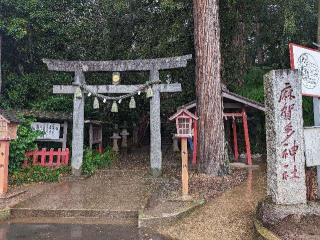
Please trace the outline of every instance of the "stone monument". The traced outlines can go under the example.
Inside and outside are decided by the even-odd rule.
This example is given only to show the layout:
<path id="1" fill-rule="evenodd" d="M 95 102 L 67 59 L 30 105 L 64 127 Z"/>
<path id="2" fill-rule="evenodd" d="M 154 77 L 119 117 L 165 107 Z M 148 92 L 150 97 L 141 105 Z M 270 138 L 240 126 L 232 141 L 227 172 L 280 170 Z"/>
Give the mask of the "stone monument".
<path id="1" fill-rule="evenodd" d="M 301 77 L 297 71 L 287 70 L 276 70 L 267 74 L 264 79 L 265 87 L 266 121 L 267 141 L 267 175 L 268 195 L 271 196 L 273 202 L 277 204 L 287 205 L 294 204 L 306 204 L 305 164 L 304 153 L 303 129 Z"/>

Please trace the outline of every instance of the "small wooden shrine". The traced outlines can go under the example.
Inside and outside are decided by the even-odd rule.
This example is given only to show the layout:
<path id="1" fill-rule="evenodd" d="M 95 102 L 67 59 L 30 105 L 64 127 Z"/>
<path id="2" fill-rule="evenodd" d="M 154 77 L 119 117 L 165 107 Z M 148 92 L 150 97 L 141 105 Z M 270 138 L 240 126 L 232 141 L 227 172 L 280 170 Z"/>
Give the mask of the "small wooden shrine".
<path id="1" fill-rule="evenodd" d="M 237 123 L 236 119 L 242 120 L 244 136 L 246 155 L 246 161 L 248 165 L 252 165 L 252 156 L 251 151 L 249 131 L 248 124 L 248 118 L 247 113 L 249 112 L 260 111 L 265 112 L 265 106 L 260 103 L 244 97 L 230 91 L 223 85 L 222 92 L 224 112 L 224 117 L 225 121 L 232 120 L 232 139 L 234 151 L 234 155 L 235 161 L 239 161 L 238 136 Z M 189 103 L 179 107 L 178 109 L 185 109 L 191 112 L 196 113 L 196 100 Z M 194 164 L 196 160 L 196 147 L 194 147 L 195 151 L 193 159 Z M 194 143 L 196 146 L 196 135 L 195 137 Z"/>
<path id="2" fill-rule="evenodd" d="M 2 139 L 6 138 L 11 139 L 16 139 L 17 134 L 17 130 L 19 123 L 19 121 L 16 115 L 10 112 L 0 109 L 0 138 Z"/>

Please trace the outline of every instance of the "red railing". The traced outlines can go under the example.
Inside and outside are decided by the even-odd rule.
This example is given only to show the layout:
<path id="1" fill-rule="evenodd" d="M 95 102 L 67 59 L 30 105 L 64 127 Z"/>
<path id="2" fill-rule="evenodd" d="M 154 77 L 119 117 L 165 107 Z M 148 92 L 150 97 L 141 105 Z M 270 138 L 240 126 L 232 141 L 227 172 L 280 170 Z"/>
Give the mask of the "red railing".
<path id="1" fill-rule="evenodd" d="M 62 150 L 59 148 L 58 150 L 50 149 L 49 151 L 45 148 L 41 149 L 43 150 L 37 150 L 31 151 L 26 153 L 26 158 L 27 158 L 24 162 L 23 166 L 25 167 L 28 166 L 28 163 L 31 158 L 32 162 L 32 165 L 39 165 L 45 167 L 54 167 L 67 166 L 69 162 L 70 154 L 69 149 L 67 148 Z"/>

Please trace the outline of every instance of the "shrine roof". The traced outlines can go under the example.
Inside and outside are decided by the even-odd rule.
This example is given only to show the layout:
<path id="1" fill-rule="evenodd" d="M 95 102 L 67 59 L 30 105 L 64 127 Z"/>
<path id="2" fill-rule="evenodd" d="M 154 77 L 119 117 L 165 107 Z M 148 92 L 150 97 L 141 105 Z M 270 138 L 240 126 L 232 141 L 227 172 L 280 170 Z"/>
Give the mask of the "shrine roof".
<path id="1" fill-rule="evenodd" d="M 19 114 L 20 114 L 27 117 L 34 117 L 38 119 L 39 120 L 45 120 L 64 121 L 72 121 L 72 115 L 71 113 L 63 112 L 59 112 L 47 111 L 31 110 L 23 109 L 21 110 L 14 110 L 13 112 L 18 115 Z"/>
<path id="2" fill-rule="evenodd" d="M 1 114 L 4 118 L 13 123 L 19 123 L 20 121 L 15 113 L 10 111 L 11 110 L 8 110 L 0 109 L 0 116 Z"/>
<path id="3" fill-rule="evenodd" d="M 238 94 L 234 93 L 230 91 L 225 87 L 224 88 L 223 86 L 222 91 L 223 102 L 225 109 L 228 104 L 230 105 L 231 102 L 237 103 L 241 104 L 238 107 L 241 108 L 241 105 L 247 107 L 249 107 L 256 110 L 265 111 L 265 105 L 258 102 L 242 96 Z M 178 109 L 184 108 L 187 109 L 191 109 L 196 107 L 196 100 L 193 101 L 179 107 Z M 236 108 L 238 108 L 237 107 L 233 107 Z M 236 106 L 238 105 L 233 105 Z"/>
<path id="4" fill-rule="evenodd" d="M 170 121 L 174 120 L 176 118 L 181 115 L 185 114 L 191 118 L 196 119 L 194 120 L 198 120 L 198 117 L 193 114 L 186 109 L 184 108 L 179 109 L 174 115 L 172 115 L 169 119 Z"/>

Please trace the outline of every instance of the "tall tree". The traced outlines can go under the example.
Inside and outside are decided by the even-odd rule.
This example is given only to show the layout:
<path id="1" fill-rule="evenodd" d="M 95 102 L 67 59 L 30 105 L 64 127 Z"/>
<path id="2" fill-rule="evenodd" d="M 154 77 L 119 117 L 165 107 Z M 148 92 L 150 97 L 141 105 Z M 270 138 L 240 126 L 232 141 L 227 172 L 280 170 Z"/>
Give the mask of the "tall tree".
<path id="1" fill-rule="evenodd" d="M 196 63 L 196 81 L 197 103 L 197 110 L 200 118 L 199 125 L 199 153 L 200 169 L 204 172 L 211 175 L 224 175 L 224 149 L 225 145 L 221 91 L 221 64 L 220 41 L 220 34 L 219 13 L 218 0 L 194 0 L 194 16 Z"/>

